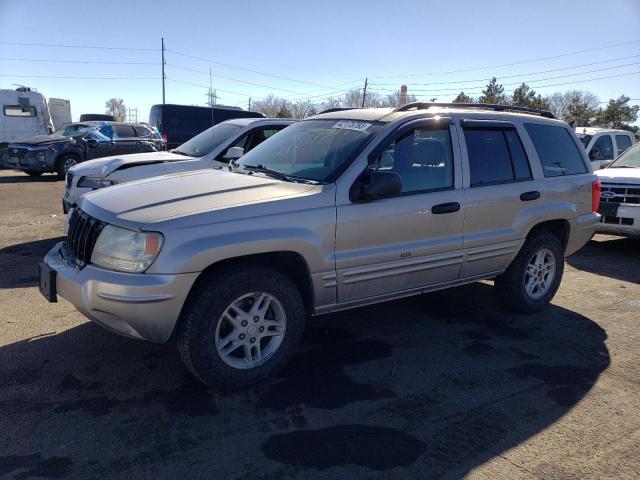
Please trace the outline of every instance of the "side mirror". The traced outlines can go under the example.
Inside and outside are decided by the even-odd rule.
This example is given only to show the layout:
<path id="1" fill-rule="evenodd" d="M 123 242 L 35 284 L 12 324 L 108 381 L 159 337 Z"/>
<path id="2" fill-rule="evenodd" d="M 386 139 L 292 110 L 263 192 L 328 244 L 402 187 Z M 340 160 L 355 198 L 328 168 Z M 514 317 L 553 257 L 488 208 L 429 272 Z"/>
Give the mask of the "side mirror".
<path id="1" fill-rule="evenodd" d="M 238 159 L 243 156 L 244 152 L 244 149 L 240 147 L 230 147 L 225 153 L 223 157 L 223 159 L 228 160 L 234 160 Z"/>
<path id="2" fill-rule="evenodd" d="M 402 193 L 402 184 L 400 176 L 395 172 L 375 170 L 369 170 L 368 175 L 365 175 L 365 178 L 355 183 L 350 196 L 352 201 L 359 202 L 371 200 L 376 198 Z"/>
<path id="3" fill-rule="evenodd" d="M 95 148 L 99 146 L 99 142 L 97 140 L 93 139 L 88 139 L 87 141 L 87 145 L 91 148 Z"/>

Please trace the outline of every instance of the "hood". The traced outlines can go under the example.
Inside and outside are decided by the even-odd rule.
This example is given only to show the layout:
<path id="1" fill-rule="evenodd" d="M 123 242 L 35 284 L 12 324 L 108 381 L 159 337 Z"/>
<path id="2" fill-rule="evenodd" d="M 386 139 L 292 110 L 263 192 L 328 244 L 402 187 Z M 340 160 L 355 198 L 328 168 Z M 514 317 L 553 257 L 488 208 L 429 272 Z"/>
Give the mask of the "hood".
<path id="1" fill-rule="evenodd" d="M 149 152 L 133 154 L 129 154 L 122 156 L 113 156 L 101 158 L 84 162 L 73 167 L 69 170 L 75 175 L 105 177 L 124 166 L 131 166 L 152 163 L 171 161 L 187 160 L 190 158 L 183 155 L 176 154 L 165 151 L 159 151 L 157 152 Z"/>
<path id="2" fill-rule="evenodd" d="M 47 135 L 35 135 L 37 136 L 23 137 L 14 139 L 10 144 L 17 144 L 36 145 L 69 142 L 73 137 L 62 137 Z"/>
<path id="3" fill-rule="evenodd" d="M 636 184 L 640 185 L 640 168 L 608 168 L 604 169 L 594 171 L 602 183 L 611 183 Z"/>
<path id="4" fill-rule="evenodd" d="M 168 175 L 130 182 L 84 194 L 79 205 L 84 211 L 106 222 L 132 228 L 188 215 L 277 200 L 283 198 L 300 196 L 322 188 L 314 185 L 281 181 L 259 175 L 248 175 L 219 170 L 204 169 L 192 172 Z"/>

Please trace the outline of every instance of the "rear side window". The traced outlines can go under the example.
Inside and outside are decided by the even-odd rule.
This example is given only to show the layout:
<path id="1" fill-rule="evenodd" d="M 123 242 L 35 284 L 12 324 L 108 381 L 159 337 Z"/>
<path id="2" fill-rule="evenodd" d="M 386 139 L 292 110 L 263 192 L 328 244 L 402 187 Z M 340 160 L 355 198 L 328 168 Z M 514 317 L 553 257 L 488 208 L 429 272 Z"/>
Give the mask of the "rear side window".
<path id="1" fill-rule="evenodd" d="M 630 137 L 626 135 L 616 135 L 617 151 L 618 156 L 620 154 L 632 145 L 632 142 Z"/>
<path id="2" fill-rule="evenodd" d="M 527 123 L 525 127 L 533 143 L 541 163 L 545 177 L 552 177 L 577 174 L 586 173 L 587 169 L 577 145 L 573 139 L 571 134 L 566 128 L 549 125 Z"/>
<path id="3" fill-rule="evenodd" d="M 514 129 L 494 129 L 478 128 L 476 129 L 465 129 L 464 134 L 468 152 L 470 172 L 470 183 L 471 187 L 526 180 L 532 178 L 527 157 L 517 133 Z"/>
<path id="4" fill-rule="evenodd" d="M 35 106 L 29 106 L 23 107 L 19 105 L 5 105 L 3 108 L 4 115 L 10 117 L 35 117 L 37 114 Z"/>
<path id="5" fill-rule="evenodd" d="M 122 139 L 123 138 L 131 138 L 136 137 L 136 133 L 133 127 L 129 125 L 114 125 L 114 129 L 116 133 L 118 138 Z"/>
<path id="6" fill-rule="evenodd" d="M 590 151 L 589 155 L 591 160 L 610 160 L 614 158 L 613 144 L 612 139 L 610 135 L 601 135 L 595 142 Z"/>
<path id="7" fill-rule="evenodd" d="M 137 125 L 133 127 L 135 131 L 136 137 L 150 137 L 151 135 L 151 130 L 146 127 L 141 125 Z"/>

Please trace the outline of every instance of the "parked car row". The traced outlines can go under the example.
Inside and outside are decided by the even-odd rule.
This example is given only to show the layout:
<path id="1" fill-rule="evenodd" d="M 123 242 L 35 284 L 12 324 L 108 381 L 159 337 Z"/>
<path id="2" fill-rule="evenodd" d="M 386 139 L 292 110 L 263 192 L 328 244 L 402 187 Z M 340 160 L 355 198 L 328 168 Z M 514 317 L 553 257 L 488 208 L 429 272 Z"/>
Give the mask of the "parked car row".
<path id="1" fill-rule="evenodd" d="M 500 105 L 472 105 L 412 103 L 396 109 L 339 109 L 297 122 L 273 120 L 234 120 L 216 125 L 169 153 L 159 152 L 95 160 L 70 168 L 64 199 L 69 210 L 66 240 L 53 247 L 40 266 L 40 291 L 52 303 L 62 295 L 88 318 L 117 334 L 159 343 L 175 338 L 184 363 L 197 378 L 217 388 L 234 389 L 249 386 L 277 373 L 291 358 L 301 338 L 306 317 L 492 278 L 499 296 L 509 307 L 522 312 L 537 312 L 553 298 L 562 278 L 565 256 L 577 251 L 590 239 L 599 223 L 600 185 L 585 150 L 572 129 L 547 112 Z"/>

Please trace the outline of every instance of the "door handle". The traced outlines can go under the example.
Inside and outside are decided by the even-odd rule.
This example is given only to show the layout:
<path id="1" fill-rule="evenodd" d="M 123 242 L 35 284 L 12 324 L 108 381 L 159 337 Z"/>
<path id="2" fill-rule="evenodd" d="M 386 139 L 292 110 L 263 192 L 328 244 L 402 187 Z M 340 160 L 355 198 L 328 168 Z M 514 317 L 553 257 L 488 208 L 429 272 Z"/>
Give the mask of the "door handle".
<path id="1" fill-rule="evenodd" d="M 523 201 L 530 201 L 534 200 L 539 199 L 541 195 L 539 191 L 532 191 L 528 192 L 525 192 L 520 195 L 520 200 Z"/>
<path id="2" fill-rule="evenodd" d="M 441 214 L 452 213 L 456 212 L 460 210 L 460 204 L 457 202 L 449 202 L 451 203 L 446 203 L 435 205 L 431 209 L 432 214 Z"/>

